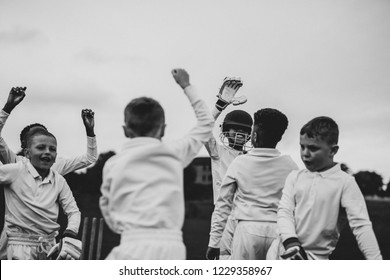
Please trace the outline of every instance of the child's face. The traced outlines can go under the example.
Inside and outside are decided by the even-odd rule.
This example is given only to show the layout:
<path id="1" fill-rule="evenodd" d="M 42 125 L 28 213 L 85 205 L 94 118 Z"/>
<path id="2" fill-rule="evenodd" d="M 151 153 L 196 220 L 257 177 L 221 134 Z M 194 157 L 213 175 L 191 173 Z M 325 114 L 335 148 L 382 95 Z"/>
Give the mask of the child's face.
<path id="1" fill-rule="evenodd" d="M 337 145 L 333 146 L 329 146 L 328 143 L 322 140 L 317 137 L 313 138 L 309 138 L 306 134 L 300 136 L 300 145 L 301 149 L 300 150 L 301 158 L 306 167 L 309 171 L 313 172 L 317 171 L 318 172 L 324 171 L 332 167 L 333 167 L 334 163 L 333 158 L 337 151 L 338 147 Z"/>
<path id="2" fill-rule="evenodd" d="M 242 130 L 239 129 L 239 130 L 232 128 L 230 128 L 227 134 L 229 140 L 229 144 L 231 148 L 238 150 L 242 150 L 248 140 L 248 134 L 246 131 Z"/>
<path id="3" fill-rule="evenodd" d="M 26 153 L 26 157 L 29 158 L 31 163 L 36 169 L 39 173 L 43 172 L 47 172 L 51 167 L 56 159 L 57 153 L 57 144 L 55 138 L 45 135 L 35 135 L 32 139 L 30 144 L 27 149 Z"/>

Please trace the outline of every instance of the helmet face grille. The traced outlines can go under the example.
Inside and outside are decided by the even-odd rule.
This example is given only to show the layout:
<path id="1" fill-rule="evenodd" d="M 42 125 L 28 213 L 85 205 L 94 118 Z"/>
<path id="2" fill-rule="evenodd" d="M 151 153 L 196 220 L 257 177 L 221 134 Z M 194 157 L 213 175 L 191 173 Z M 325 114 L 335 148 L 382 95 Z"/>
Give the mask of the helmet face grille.
<path id="1" fill-rule="evenodd" d="M 250 134 L 246 133 L 240 132 L 229 133 L 229 131 L 222 131 L 220 135 L 220 139 L 224 146 L 231 149 L 243 151 L 248 151 L 253 148 L 250 141 L 249 141 L 251 137 Z"/>

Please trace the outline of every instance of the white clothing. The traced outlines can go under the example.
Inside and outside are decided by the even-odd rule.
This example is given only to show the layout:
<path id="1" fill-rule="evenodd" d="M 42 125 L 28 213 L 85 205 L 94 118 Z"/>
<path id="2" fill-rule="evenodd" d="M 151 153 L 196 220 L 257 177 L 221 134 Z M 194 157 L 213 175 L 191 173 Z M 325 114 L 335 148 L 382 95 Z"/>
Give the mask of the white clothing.
<path id="1" fill-rule="evenodd" d="M 8 245 L 8 258 L 13 259 L 18 259 L 41 258 L 40 254 L 37 253 L 38 243 L 30 242 L 24 243 L 20 240 L 13 240 L 12 244 L 8 244 L 7 236 L 21 235 L 29 240 L 29 236 L 40 236 L 45 237 L 49 235 L 55 237 L 58 233 L 60 226 L 57 222 L 60 204 L 68 219 L 67 230 L 77 233 L 79 228 L 81 218 L 81 214 L 77 206 L 70 189 L 64 178 L 57 172 L 51 170 L 48 176 L 43 179 L 29 161 L 20 161 L 17 163 L 12 163 L 0 166 L 0 183 L 4 190 L 5 202 L 5 221 L 4 228 L 1 235 L 1 242 L 2 254 L 6 254 Z M 51 246 L 54 244 L 45 242 Z M 2 260 L 6 257 L 2 255 Z"/>
<path id="2" fill-rule="evenodd" d="M 21 233 L 8 233 L 7 260 L 47 260 L 47 254 L 50 250 L 56 243 L 55 234 L 49 235 L 48 236 L 27 234 Z"/>
<path id="3" fill-rule="evenodd" d="M 179 231 L 152 229 L 135 229 L 121 234 L 121 246 L 115 247 L 106 258 L 108 260 L 180 260 L 186 259 L 186 249 L 182 237 L 182 233 Z"/>
<path id="4" fill-rule="evenodd" d="M 223 231 L 225 227 L 226 221 L 231 212 L 234 207 L 233 217 L 239 221 L 276 222 L 276 218 L 277 208 L 284 184 L 285 179 L 290 172 L 298 168 L 290 156 L 283 155 L 276 149 L 253 148 L 247 154 L 237 157 L 230 165 L 224 178 L 213 216 L 210 234 L 209 247 L 218 248 Z"/>
<path id="5" fill-rule="evenodd" d="M 323 172 L 311 172 L 306 169 L 292 172 L 287 179 L 281 200 L 279 206 L 277 223 L 282 243 L 291 238 L 297 238 L 304 249 L 314 255 L 316 259 L 328 259 L 329 255 L 333 252 L 338 241 L 340 233 L 337 224 L 340 214 L 341 208 L 345 208 L 350 227 L 357 240 L 358 245 L 366 259 L 382 259 L 377 241 L 373 231 L 367 210 L 364 198 L 354 178 L 341 170 L 340 163 Z"/>
<path id="6" fill-rule="evenodd" d="M 71 191 L 64 178 L 57 172 L 51 170 L 48 176 L 42 179 L 30 162 L 17 162 L 19 163 L 8 164 L 0 166 L 0 182 L 4 190 L 6 206 L 5 221 L 8 232 L 21 233 L 25 233 L 41 235 L 49 235 L 59 230 L 60 226 L 57 222 L 59 211 L 59 206 L 61 206 L 67 216 L 68 220 L 67 230 L 77 233 L 79 228 L 81 216 Z"/>
<path id="7" fill-rule="evenodd" d="M 225 175 L 228 168 L 231 163 L 235 158 L 243 153 L 243 151 L 236 150 L 217 142 L 217 140 L 212 136 L 205 145 L 211 160 L 211 164 L 213 193 L 213 202 L 215 206 L 220 191 L 222 180 Z M 231 246 L 233 238 L 233 235 L 235 228 L 237 222 L 230 216 L 226 225 L 225 229 L 221 238 L 220 247 L 220 259 L 225 260 L 230 259 L 231 255 Z M 212 111 L 212 114 L 215 120 L 216 120 L 222 112 L 214 107 Z"/>
<path id="8" fill-rule="evenodd" d="M 270 247 L 272 243 L 277 237 L 277 227 L 276 223 L 272 222 L 244 221 L 239 221 L 237 225 L 234 233 L 234 237 L 232 245 L 232 254 L 231 259 L 236 260 L 262 260 L 266 259 L 267 252 Z"/>
<path id="9" fill-rule="evenodd" d="M 225 175 L 228 168 L 231 162 L 239 155 L 243 154 L 243 152 L 225 146 L 225 145 L 218 143 L 215 137 L 211 137 L 205 145 L 205 147 L 210 157 L 211 161 L 211 166 L 213 185 L 213 200 L 215 205 L 220 191 L 222 180 Z M 221 112 L 214 107 L 212 111 L 213 116 L 215 120 L 218 118 Z"/>
<path id="10" fill-rule="evenodd" d="M 170 142 L 163 142 L 157 139 L 148 137 L 139 137 L 128 139 L 119 153 L 108 160 L 103 170 L 103 182 L 101 188 L 100 208 L 107 224 L 114 232 L 121 234 L 135 230 L 154 229 L 164 229 L 181 235 L 184 218 L 183 170 L 193 159 L 210 136 L 212 132 L 214 121 L 205 104 L 197 95 L 193 87 L 189 86 L 184 90 L 194 110 L 198 121 L 196 126 L 185 136 L 178 140 Z M 126 251 L 126 244 L 121 244 L 126 240 L 122 238 L 118 249 L 114 249 L 113 253 L 119 250 Z M 108 259 L 114 257 L 109 255 Z"/>
<path id="11" fill-rule="evenodd" d="M 97 148 L 96 137 L 87 137 L 87 153 L 76 157 L 67 159 L 63 158 L 57 157 L 55 162 L 51 168 L 52 170 L 57 171 L 60 175 L 65 175 L 76 170 L 87 167 L 92 164 L 96 162 L 98 153 Z M 15 163 L 21 161 L 29 162 L 29 160 L 22 156 L 16 155 L 8 146 L 4 140 L 1 136 L 2 130 L 10 114 L 0 109 L 0 164 Z M 5 223 L 0 238 L 0 259 L 6 259 L 7 244 L 6 225 Z M 4 211 L 7 212 L 7 209 Z"/>

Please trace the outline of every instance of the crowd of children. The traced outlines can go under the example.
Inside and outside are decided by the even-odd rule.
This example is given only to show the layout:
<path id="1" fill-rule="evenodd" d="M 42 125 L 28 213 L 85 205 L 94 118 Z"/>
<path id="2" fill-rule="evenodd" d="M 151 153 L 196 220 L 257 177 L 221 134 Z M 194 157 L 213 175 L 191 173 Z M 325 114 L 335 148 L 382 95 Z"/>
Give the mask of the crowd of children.
<path id="1" fill-rule="evenodd" d="M 288 126 L 289 121 L 286 115 L 274 108 L 259 108 L 252 116 L 243 110 L 234 110 L 225 115 L 219 137 L 213 137 L 214 122 L 229 105 L 240 105 L 247 101 L 246 96 L 235 96 L 244 83 L 237 77 L 225 78 L 217 96 L 217 101 L 210 111 L 191 83 L 189 74 L 182 68 L 171 70 L 174 81 L 179 85 L 192 108 L 197 121 L 188 133 L 173 141 L 163 141 L 166 124 L 164 110 L 158 101 L 147 97 L 141 97 L 131 100 L 124 110 L 124 133 L 126 140 L 117 155 L 110 158 L 104 166 L 99 205 L 106 224 L 114 232 L 120 235 L 120 244 L 112 249 L 106 259 L 115 260 L 141 260 L 154 259 L 177 260 L 186 259 L 186 248 L 183 242 L 182 230 L 184 219 L 183 169 L 190 164 L 204 145 L 211 159 L 212 167 L 214 210 L 211 219 L 209 244 L 206 250 L 206 259 L 258 260 L 265 259 L 327 259 L 334 250 L 340 235 L 338 224 L 341 212 L 345 210 L 350 227 L 365 258 L 375 260 L 382 258 L 363 197 L 353 177 L 342 171 L 334 157 L 338 150 L 339 128 L 334 120 L 324 116 L 316 117 L 303 126 L 300 132 L 300 155 L 306 168 L 301 171 L 289 155 L 284 155 L 276 148 Z M 20 134 L 21 150 L 18 154 L 11 151 L 1 135 L 5 123 L 12 111 L 26 96 L 26 87 L 13 87 L 0 114 L 0 183 L 4 194 L 5 220 L 0 242 L 0 259 L 79 259 L 82 249 L 81 241 L 77 238 L 80 224 L 81 214 L 72 193 L 63 175 L 93 164 L 97 158 L 94 113 L 91 109 L 83 109 L 81 115 L 87 136 L 87 153 L 74 158 L 66 159 L 57 157 L 57 140 L 44 125 L 35 123 L 26 127 Z M 60 226 L 57 221 L 60 207 L 66 215 L 68 222 L 63 234 L 59 236 Z"/>

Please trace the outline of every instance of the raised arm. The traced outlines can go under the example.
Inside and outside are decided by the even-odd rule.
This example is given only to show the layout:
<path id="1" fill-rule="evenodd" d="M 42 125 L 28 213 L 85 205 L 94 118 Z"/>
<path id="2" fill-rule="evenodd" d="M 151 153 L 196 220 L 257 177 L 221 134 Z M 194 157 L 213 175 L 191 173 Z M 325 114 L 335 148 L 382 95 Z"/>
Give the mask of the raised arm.
<path id="1" fill-rule="evenodd" d="M 26 87 L 13 87 L 10 92 L 6 103 L 0 113 L 0 160 L 3 164 L 12 163 L 16 163 L 17 156 L 8 146 L 1 134 L 6 121 L 12 111 L 17 105 L 21 103 L 25 96 Z"/>
<path id="2" fill-rule="evenodd" d="M 181 160 L 184 167 L 188 165 L 198 153 L 202 147 L 212 136 L 212 132 L 214 125 L 214 120 L 205 103 L 197 94 L 194 87 L 190 83 L 188 73 L 182 69 L 174 69 L 172 72 L 173 77 L 182 89 L 189 100 L 194 110 L 197 119 L 197 123 L 187 135 L 181 139 L 178 140 L 173 143 L 172 147 L 175 151 L 175 153 Z"/>
<path id="3" fill-rule="evenodd" d="M 86 153 L 76 157 L 67 159 L 65 158 L 58 158 L 54 164 L 53 169 L 57 171 L 62 175 L 72 172 L 76 170 L 84 168 L 96 162 L 98 155 L 97 149 L 96 138 L 94 131 L 95 120 L 94 119 L 94 112 L 89 109 L 83 109 L 81 112 L 81 116 L 86 130 L 87 140 L 87 149 Z"/>
<path id="4" fill-rule="evenodd" d="M 245 96 L 235 97 L 235 96 L 240 87 L 241 88 L 243 84 L 240 77 L 226 77 L 223 81 L 222 85 L 217 96 L 219 98 L 215 104 L 212 109 L 212 114 L 215 121 L 219 117 L 222 111 L 230 104 L 237 105 L 245 103 L 247 100 Z M 205 147 L 210 157 L 214 159 L 218 159 L 219 155 L 218 154 L 217 143 L 215 137 L 211 137 L 205 144 Z"/>

